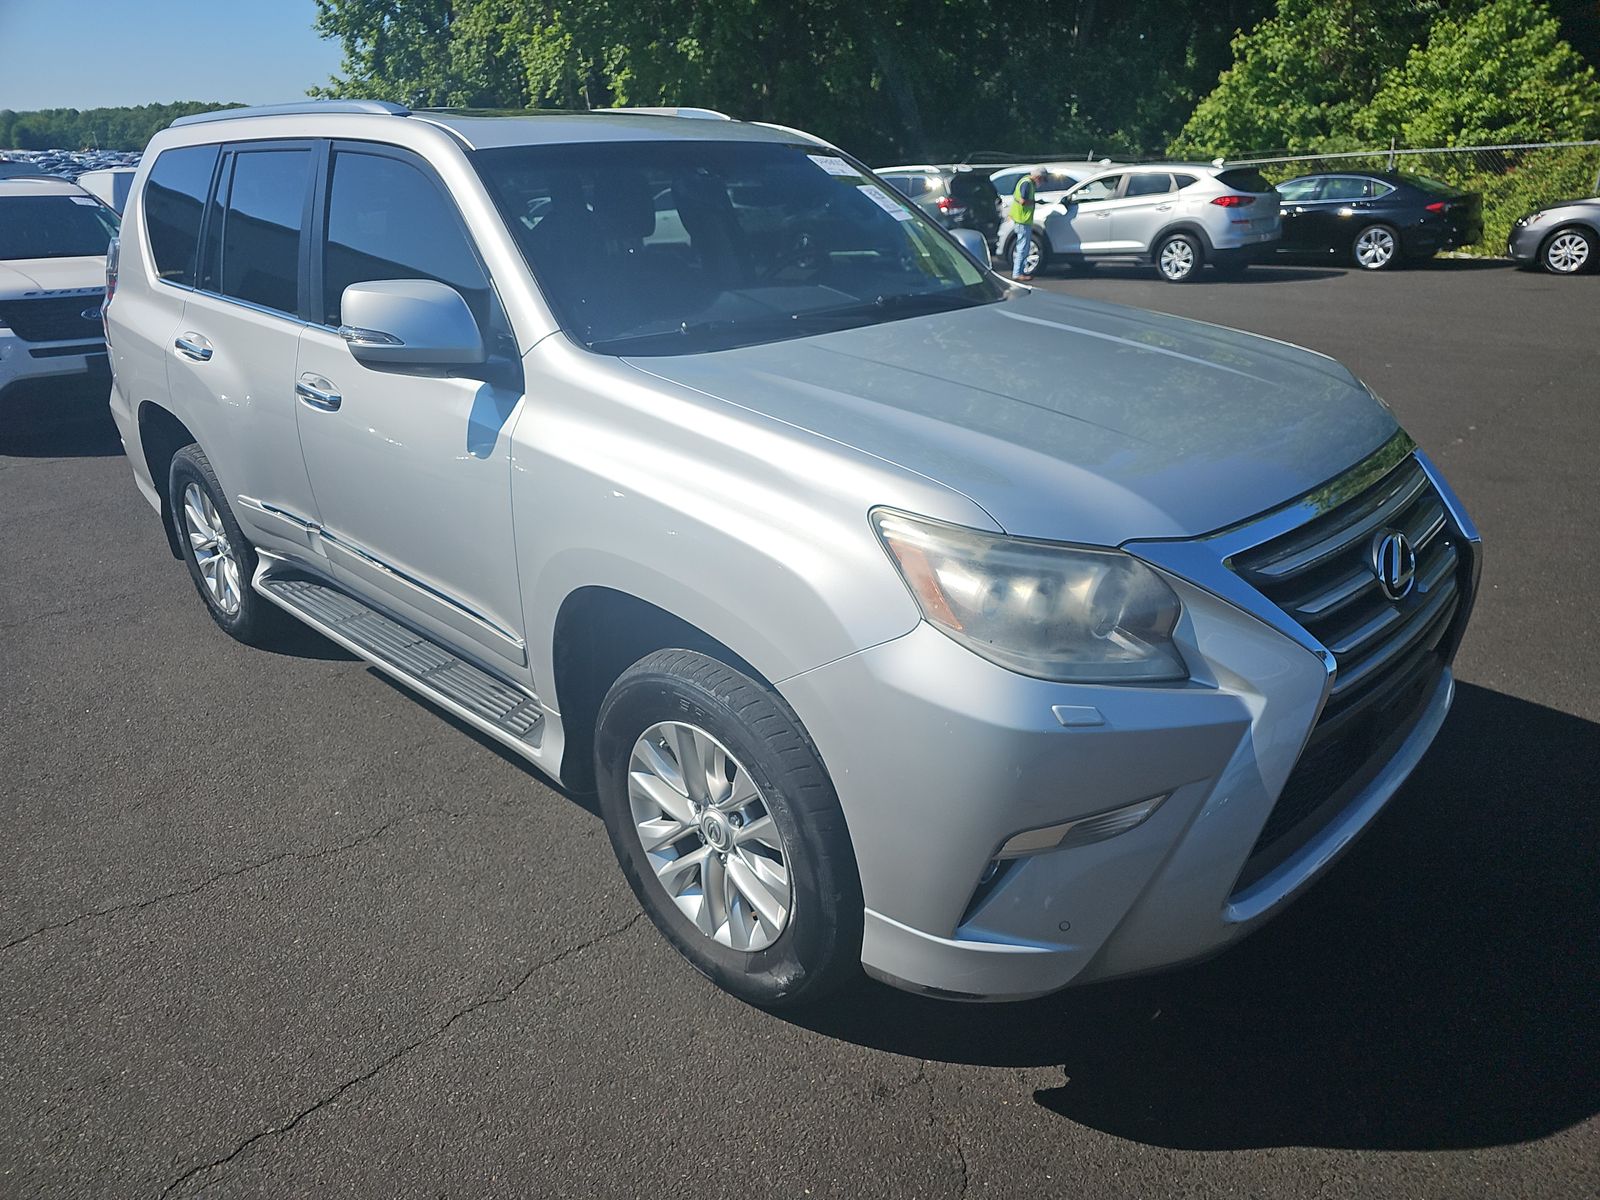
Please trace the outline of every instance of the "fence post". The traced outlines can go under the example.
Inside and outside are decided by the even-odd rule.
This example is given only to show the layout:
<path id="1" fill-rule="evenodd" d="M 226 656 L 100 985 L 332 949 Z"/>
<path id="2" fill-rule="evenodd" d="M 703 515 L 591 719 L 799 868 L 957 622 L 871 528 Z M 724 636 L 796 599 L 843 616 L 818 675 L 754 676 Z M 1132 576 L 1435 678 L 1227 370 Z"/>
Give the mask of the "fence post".
<path id="1" fill-rule="evenodd" d="M 1396 139 L 1392 137 L 1387 160 L 1387 165 L 1386 169 L 1391 172 L 1395 171 L 1396 161 L 1396 156 L 1395 152 L 1396 146 Z"/>

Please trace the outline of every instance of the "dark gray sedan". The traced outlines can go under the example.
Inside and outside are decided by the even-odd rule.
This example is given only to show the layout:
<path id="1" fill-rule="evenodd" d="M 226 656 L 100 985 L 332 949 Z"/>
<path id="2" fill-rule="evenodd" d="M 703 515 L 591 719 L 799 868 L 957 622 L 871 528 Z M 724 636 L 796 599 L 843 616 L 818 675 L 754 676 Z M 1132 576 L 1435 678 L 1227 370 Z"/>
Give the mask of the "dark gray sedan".
<path id="1" fill-rule="evenodd" d="M 1600 258 L 1600 196 L 1558 203 L 1518 219 L 1513 226 L 1508 239 L 1507 255 L 1520 265 L 1540 265 L 1547 271 L 1560 275 L 1572 275 L 1593 269 Z"/>

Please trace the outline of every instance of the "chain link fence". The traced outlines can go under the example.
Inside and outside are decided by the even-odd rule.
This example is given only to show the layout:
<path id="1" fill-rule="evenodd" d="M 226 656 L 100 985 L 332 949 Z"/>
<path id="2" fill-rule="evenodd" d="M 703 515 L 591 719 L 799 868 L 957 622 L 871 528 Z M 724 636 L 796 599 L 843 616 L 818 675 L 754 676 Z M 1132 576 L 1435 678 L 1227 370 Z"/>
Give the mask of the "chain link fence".
<path id="1" fill-rule="evenodd" d="M 1562 200 L 1600 194 L 1600 140 L 1415 149 L 1398 147 L 1317 154 L 1265 154 L 1226 159 L 1228 165 L 1255 166 L 1276 183 L 1304 174 L 1346 171 L 1398 171 L 1428 176 L 1484 196 L 1484 240 L 1464 251 L 1482 255 L 1502 255 L 1512 223 L 1522 215 Z"/>

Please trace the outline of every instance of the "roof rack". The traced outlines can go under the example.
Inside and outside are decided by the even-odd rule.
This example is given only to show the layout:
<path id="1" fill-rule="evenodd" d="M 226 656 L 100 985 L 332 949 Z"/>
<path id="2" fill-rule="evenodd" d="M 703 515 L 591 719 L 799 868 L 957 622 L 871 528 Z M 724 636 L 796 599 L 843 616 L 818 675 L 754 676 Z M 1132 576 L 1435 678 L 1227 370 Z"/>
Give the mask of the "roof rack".
<path id="1" fill-rule="evenodd" d="M 323 113 L 408 116 L 411 110 L 404 106 L 385 101 L 371 100 L 308 100 L 288 103 L 217 110 L 175 118 L 169 128 L 233 119 Z"/>
<path id="2" fill-rule="evenodd" d="M 701 119 L 732 120 L 728 115 L 715 110 L 697 107 L 667 106 L 626 106 L 593 110 L 599 112 L 631 113 Z"/>

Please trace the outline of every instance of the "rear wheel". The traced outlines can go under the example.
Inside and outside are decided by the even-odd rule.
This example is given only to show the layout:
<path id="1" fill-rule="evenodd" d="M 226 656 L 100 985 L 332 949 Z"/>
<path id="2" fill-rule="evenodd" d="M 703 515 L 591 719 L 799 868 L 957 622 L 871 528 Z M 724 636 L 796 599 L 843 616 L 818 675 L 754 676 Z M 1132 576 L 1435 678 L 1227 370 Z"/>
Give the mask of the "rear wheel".
<path id="1" fill-rule="evenodd" d="M 660 932 L 700 971 L 724 989 L 754 1004 L 777 1008 L 811 1002 L 859 976 L 863 913 L 859 878 L 843 815 L 827 772 L 793 712 L 772 689 L 717 660 L 685 649 L 654 652 L 625 671 L 609 691 L 598 716 L 596 766 L 601 808 L 616 856 L 637 898 Z"/>
<path id="2" fill-rule="evenodd" d="M 1173 283 L 1190 282 L 1195 278 L 1203 264 L 1203 252 L 1198 241 L 1190 235 L 1179 233 L 1164 238 L 1157 248 L 1155 258 L 1158 271 L 1165 281 Z"/>
<path id="3" fill-rule="evenodd" d="M 256 553 L 241 531 L 206 455 L 197 444 L 180 448 L 172 459 L 169 475 L 169 506 L 181 552 L 195 586 L 215 623 L 236 640 L 253 645 L 266 645 L 282 634 L 291 620 L 250 586 L 258 561 Z"/>
<path id="4" fill-rule="evenodd" d="M 1357 234 L 1352 244 L 1352 258 L 1355 265 L 1364 270 L 1377 271 L 1391 269 L 1400 259 L 1400 250 L 1398 234 L 1390 225 L 1374 224 L 1362 228 Z"/>
<path id="5" fill-rule="evenodd" d="M 1548 238 L 1540 254 L 1540 262 L 1546 271 L 1560 275 L 1571 275 L 1580 273 L 1594 264 L 1596 247 L 1593 235 L 1580 228 L 1571 227 L 1558 230 Z"/>

